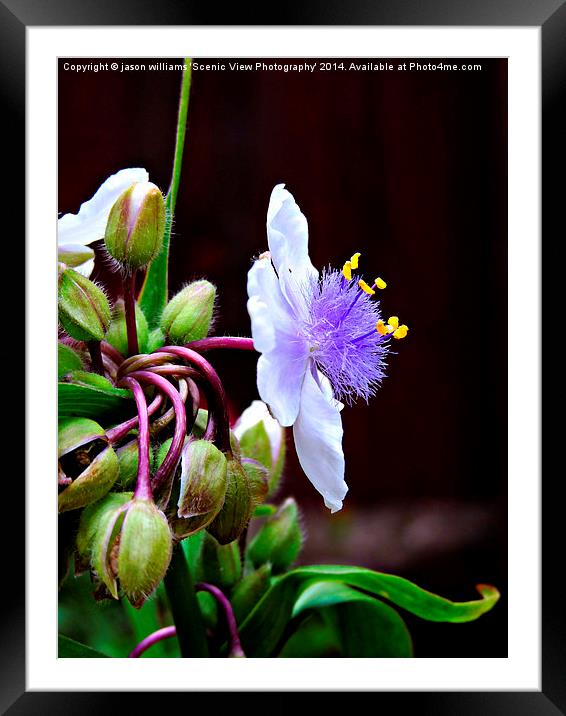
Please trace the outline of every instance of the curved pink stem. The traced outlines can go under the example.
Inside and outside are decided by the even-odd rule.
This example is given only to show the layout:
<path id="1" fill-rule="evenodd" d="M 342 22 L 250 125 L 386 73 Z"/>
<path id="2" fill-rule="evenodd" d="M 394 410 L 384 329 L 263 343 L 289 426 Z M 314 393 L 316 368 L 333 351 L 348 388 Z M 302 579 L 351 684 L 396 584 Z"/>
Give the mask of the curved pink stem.
<path id="1" fill-rule="evenodd" d="M 195 591 L 206 591 L 213 596 L 223 611 L 225 617 L 228 630 L 230 636 L 229 643 L 230 648 L 228 657 L 245 657 L 241 644 L 237 627 L 235 616 L 230 602 L 220 589 L 213 585 L 206 583 L 197 583 L 195 586 Z"/>
<path id="2" fill-rule="evenodd" d="M 223 385 L 218 375 L 210 363 L 197 352 L 186 347 L 174 346 L 165 346 L 159 352 L 166 352 L 182 358 L 186 362 L 198 369 L 206 381 L 207 393 L 207 399 L 209 403 L 209 412 L 213 413 L 217 422 L 217 446 L 222 452 L 231 453 L 230 438 L 230 430 L 226 396 Z"/>
<path id="3" fill-rule="evenodd" d="M 109 343 L 105 341 L 101 341 L 101 348 L 102 352 L 108 356 L 118 367 L 125 360 L 121 353 Z"/>
<path id="4" fill-rule="evenodd" d="M 163 484 L 171 471 L 176 468 L 181 454 L 186 434 L 186 414 L 184 404 L 177 390 L 164 378 L 156 374 L 149 371 L 136 371 L 128 376 L 143 382 L 150 383 L 168 396 L 172 403 L 175 411 L 175 429 L 171 445 L 163 462 L 155 474 L 153 480 L 153 488 L 154 492 Z"/>
<path id="5" fill-rule="evenodd" d="M 251 351 L 255 350 L 253 343 L 253 339 L 247 338 L 225 336 L 223 337 L 211 337 L 191 342 L 185 345 L 185 348 L 191 349 L 200 352 L 216 349 L 228 349 L 247 350 Z"/>
<path id="6" fill-rule="evenodd" d="M 176 626 L 169 626 L 158 630 L 149 635 L 140 642 L 132 651 L 127 658 L 138 658 L 148 649 L 153 645 L 158 642 L 176 635 Z"/>
<path id="7" fill-rule="evenodd" d="M 114 443 L 125 437 L 129 431 L 136 427 L 138 423 L 138 416 L 136 416 L 106 431 L 106 435 L 110 443 Z M 148 415 L 149 417 L 155 413 L 159 408 L 163 401 L 163 395 L 159 393 L 148 407 Z"/>
<path id="8" fill-rule="evenodd" d="M 120 383 L 126 385 L 132 390 L 138 411 L 138 420 L 139 424 L 138 433 L 138 472 L 134 498 L 149 500 L 153 499 L 152 490 L 150 480 L 150 466 L 149 457 L 150 453 L 149 422 L 147 404 L 143 390 L 139 382 L 131 377 L 126 377 Z"/>

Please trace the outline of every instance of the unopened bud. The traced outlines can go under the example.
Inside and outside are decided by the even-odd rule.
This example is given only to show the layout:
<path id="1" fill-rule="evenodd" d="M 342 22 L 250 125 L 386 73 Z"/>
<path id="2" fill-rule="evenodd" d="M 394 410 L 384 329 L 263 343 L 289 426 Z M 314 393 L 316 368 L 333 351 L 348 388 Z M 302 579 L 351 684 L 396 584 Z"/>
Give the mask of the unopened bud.
<path id="1" fill-rule="evenodd" d="M 174 296 L 164 309 L 160 324 L 163 331 L 174 344 L 182 344 L 201 339 L 208 335 L 212 321 L 216 290 L 212 284 L 204 279 L 191 283 Z"/>
<path id="2" fill-rule="evenodd" d="M 74 268 L 94 259 L 95 254 L 93 249 L 88 246 L 79 244 L 66 244 L 58 247 L 58 260 L 66 265 Z"/>
<path id="3" fill-rule="evenodd" d="M 152 330 L 149 334 L 147 344 L 147 353 L 151 353 L 164 346 L 165 342 L 165 337 L 161 329 L 159 327 Z"/>
<path id="4" fill-rule="evenodd" d="M 76 551 L 75 570 L 77 574 L 89 568 L 92 556 L 92 548 L 97 536 L 104 533 L 113 514 L 129 501 L 133 495 L 130 491 L 120 493 L 110 493 L 100 500 L 86 507 L 81 513 L 79 527 L 76 539 Z"/>
<path id="5" fill-rule="evenodd" d="M 270 586 L 271 569 L 271 565 L 267 563 L 243 577 L 239 583 L 235 587 L 230 599 L 235 616 L 238 624 L 241 624 Z"/>
<path id="6" fill-rule="evenodd" d="M 58 372 L 58 380 L 60 380 L 70 372 L 75 370 L 79 370 L 83 368 L 81 356 L 70 347 L 62 343 L 58 343 L 58 364 L 57 368 Z"/>
<path id="7" fill-rule="evenodd" d="M 118 459 L 113 449 L 109 444 L 103 429 L 95 422 L 85 418 L 69 418 L 61 421 L 59 425 L 59 484 L 64 486 L 58 497 L 59 513 L 83 507 L 98 500 L 108 492 L 117 480 L 119 473 Z"/>
<path id="8" fill-rule="evenodd" d="M 113 307 L 111 322 L 105 340 L 124 355 L 128 355 L 128 341 L 126 321 L 125 316 L 124 301 L 120 298 Z M 147 320 L 140 306 L 136 303 L 135 308 L 136 327 L 140 353 L 145 353 L 147 349 L 148 338 L 149 332 Z"/>
<path id="9" fill-rule="evenodd" d="M 64 267 L 59 271 L 58 286 L 58 313 L 60 322 L 66 332 L 73 338 L 80 341 L 102 341 L 110 325 L 111 312 L 109 302 L 104 293 L 96 284 L 72 269 Z"/>
<path id="10" fill-rule="evenodd" d="M 165 205 L 163 196 L 157 186 L 150 182 L 139 182 L 134 184 L 121 194 L 112 207 L 107 223 L 105 235 L 105 244 L 110 255 L 125 267 L 131 270 L 142 268 L 154 259 L 161 250 L 165 226 Z"/>
<path id="11" fill-rule="evenodd" d="M 242 455 L 258 461 L 268 469 L 269 493 L 271 496 L 277 489 L 284 465 L 285 451 L 285 434 L 284 430 L 275 419 L 271 416 L 265 403 L 256 400 L 245 410 L 237 421 L 233 429 L 235 434 L 239 441 Z"/>
<path id="12" fill-rule="evenodd" d="M 237 539 L 248 524 L 253 507 L 252 494 L 248 477 L 239 460 L 234 457 L 230 457 L 227 462 L 227 471 L 226 494 L 223 506 L 211 524 L 207 527 L 207 531 L 215 537 L 221 545 L 227 544 Z"/>
<path id="13" fill-rule="evenodd" d="M 236 541 L 222 545 L 209 533 L 205 533 L 201 548 L 200 571 L 198 577 L 199 581 L 211 583 L 224 590 L 228 590 L 240 580 L 242 568 L 240 552 Z"/>
<path id="14" fill-rule="evenodd" d="M 297 558 L 302 545 L 303 537 L 300 525 L 297 504 L 293 498 L 287 498 L 272 517 L 268 517 L 261 528 L 252 540 L 247 549 L 246 554 L 256 567 L 269 561 L 274 572 L 281 572 L 290 567 Z"/>
<path id="15" fill-rule="evenodd" d="M 116 449 L 116 454 L 118 458 L 120 470 L 119 478 L 117 483 L 121 489 L 133 488 L 136 482 L 139 462 L 139 448 L 137 440 L 133 440 Z M 151 452 L 150 457 L 151 460 Z"/>
<path id="16" fill-rule="evenodd" d="M 178 516 L 186 518 L 218 512 L 224 502 L 227 482 L 227 461 L 225 455 L 209 441 L 203 440 L 194 440 L 187 443 L 182 453 L 181 466 L 180 494 L 178 504 Z"/>
<path id="17" fill-rule="evenodd" d="M 263 465 L 256 460 L 244 457 L 240 459 L 249 480 L 253 503 L 254 507 L 263 503 L 267 497 L 269 488 L 268 483 L 269 472 Z"/>
<path id="18" fill-rule="evenodd" d="M 117 568 L 120 584 L 132 606 L 140 607 L 162 580 L 170 563 L 172 551 L 172 537 L 166 517 L 155 505 L 152 501 L 138 499 L 134 499 L 127 510 L 121 530 L 118 549 Z"/>

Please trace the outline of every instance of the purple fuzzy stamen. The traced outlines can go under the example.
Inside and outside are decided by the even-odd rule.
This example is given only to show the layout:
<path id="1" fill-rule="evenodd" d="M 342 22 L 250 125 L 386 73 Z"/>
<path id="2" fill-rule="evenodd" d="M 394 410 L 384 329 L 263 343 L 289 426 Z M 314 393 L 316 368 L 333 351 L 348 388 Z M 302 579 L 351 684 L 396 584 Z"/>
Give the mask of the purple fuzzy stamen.
<path id="1" fill-rule="evenodd" d="M 310 351 L 310 355 L 318 367 L 330 380 L 336 398 L 350 403 L 357 398 L 370 399 L 385 375 L 385 363 L 388 342 L 376 331 L 376 323 L 380 318 L 379 303 L 358 287 L 357 282 L 351 282 L 344 287 L 342 272 L 329 269 L 322 273 L 320 279 L 315 279 L 305 287 L 304 292 L 308 308 L 308 318 L 304 320 L 301 331 Z"/>

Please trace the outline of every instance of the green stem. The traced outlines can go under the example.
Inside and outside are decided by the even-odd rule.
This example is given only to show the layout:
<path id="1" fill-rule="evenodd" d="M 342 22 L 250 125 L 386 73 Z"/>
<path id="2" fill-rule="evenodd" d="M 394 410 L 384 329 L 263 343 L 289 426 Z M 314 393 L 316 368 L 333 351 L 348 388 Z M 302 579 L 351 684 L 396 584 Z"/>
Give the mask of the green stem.
<path id="1" fill-rule="evenodd" d="M 147 318 L 150 329 L 156 328 L 159 323 L 160 316 L 167 302 L 168 286 L 168 258 L 172 224 L 179 186 L 185 138 L 191 79 L 191 58 L 185 58 L 186 68 L 183 73 L 180 96 L 172 177 L 168 193 L 166 197 L 166 224 L 162 249 L 160 253 L 148 268 L 139 298 L 139 303 Z"/>
<path id="2" fill-rule="evenodd" d="M 164 580 L 165 587 L 176 629 L 182 657 L 208 657 L 208 645 L 199 605 L 197 600 L 192 577 L 181 545 L 177 544 L 174 548 L 171 563 Z"/>

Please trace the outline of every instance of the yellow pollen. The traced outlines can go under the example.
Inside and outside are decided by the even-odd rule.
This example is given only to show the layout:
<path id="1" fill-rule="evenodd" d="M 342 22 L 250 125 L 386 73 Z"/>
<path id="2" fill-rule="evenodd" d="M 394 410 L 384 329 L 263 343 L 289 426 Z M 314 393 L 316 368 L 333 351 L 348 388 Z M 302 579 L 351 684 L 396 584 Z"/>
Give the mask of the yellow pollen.
<path id="1" fill-rule="evenodd" d="M 388 334 L 388 327 L 385 326 L 384 321 L 380 319 L 376 324 L 376 329 L 379 334 L 383 336 Z"/>
<path id="2" fill-rule="evenodd" d="M 379 277 L 374 280 L 375 285 L 380 289 L 385 289 L 387 285 L 385 281 Z"/>
<path id="3" fill-rule="evenodd" d="M 366 294 L 371 295 L 375 294 L 375 291 L 364 281 L 359 279 L 358 284 L 358 285 Z"/>
<path id="4" fill-rule="evenodd" d="M 408 331 L 408 327 L 404 324 L 403 324 L 396 329 L 393 334 L 393 337 L 397 339 L 401 339 L 406 337 Z"/>
<path id="5" fill-rule="evenodd" d="M 352 277 L 352 265 L 351 261 L 347 261 L 344 265 L 342 271 L 344 277 L 349 281 L 351 281 Z"/>
<path id="6" fill-rule="evenodd" d="M 397 316 L 393 316 L 388 319 L 388 321 L 389 325 L 396 329 L 399 327 L 399 320 Z"/>
<path id="7" fill-rule="evenodd" d="M 359 258 L 362 254 L 358 252 L 353 255 L 350 260 L 351 266 L 354 270 L 358 268 L 358 262 Z"/>

